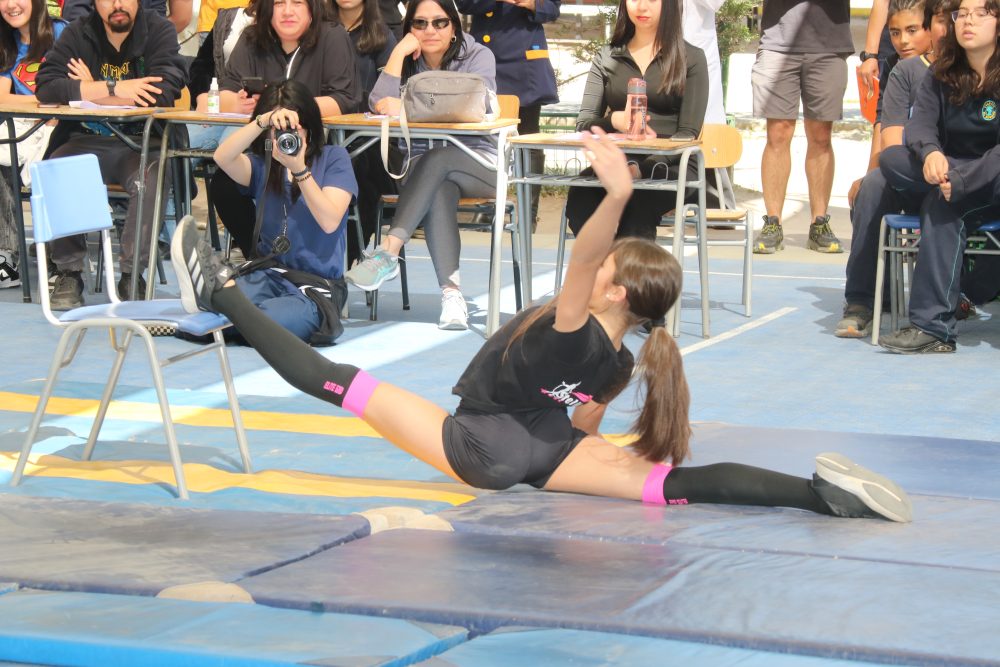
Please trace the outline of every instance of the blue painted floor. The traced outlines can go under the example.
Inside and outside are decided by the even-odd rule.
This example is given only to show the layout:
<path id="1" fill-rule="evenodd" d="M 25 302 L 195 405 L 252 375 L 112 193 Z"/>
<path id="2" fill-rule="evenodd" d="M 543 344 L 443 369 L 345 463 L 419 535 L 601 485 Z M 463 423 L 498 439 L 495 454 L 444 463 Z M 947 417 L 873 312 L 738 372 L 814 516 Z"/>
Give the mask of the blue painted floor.
<path id="1" fill-rule="evenodd" d="M 651 660 L 689 664 L 1000 664 L 995 601 L 1000 585 L 996 479 L 1000 478 L 999 422 L 994 406 L 1000 382 L 991 370 L 1000 358 L 1000 306 L 989 305 L 982 319 L 963 323 L 956 355 L 901 357 L 830 333 L 841 312 L 844 259 L 791 254 L 756 259 L 752 318 L 739 305 L 741 262 L 721 254 L 711 259 L 712 338 L 701 339 L 696 275 L 687 272 L 679 340 L 692 393 L 691 418 L 697 423 L 694 464 L 733 459 L 808 476 L 815 452 L 838 448 L 896 478 L 914 493 L 917 519 L 908 527 L 874 521 L 844 522 L 788 510 L 715 508 L 662 509 L 516 490 L 503 494 L 480 493 L 457 484 L 377 438 L 348 416 L 290 388 L 250 348 L 229 348 L 256 473 L 242 476 L 231 428 L 198 425 L 197 415 L 225 409 L 225 395 L 209 358 L 165 369 L 173 403 L 195 410 L 177 426 L 193 498 L 176 501 L 160 424 L 146 410 L 155 404 L 142 358 L 133 352 L 94 457 L 120 476 L 95 479 L 94 466 L 78 462 L 90 420 L 77 409 L 98 397 L 110 354 L 100 336 L 89 337 L 84 358 L 65 371 L 56 392 L 62 412 L 47 417 L 35 453 L 48 458 L 16 489 L 5 484 L 58 336 L 33 304 L 21 304 L 19 290 L 0 292 L 0 316 L 6 324 L 0 385 L 0 523 L 9 538 L 0 557 L 0 606 L 19 612 L 0 612 L 0 661 L 46 664 L 409 664 L 481 666 L 524 662 L 559 665 L 637 664 Z M 408 254 L 412 310 L 401 311 L 398 281 L 383 288 L 379 322 L 368 322 L 362 293 L 351 291 L 351 319 L 341 340 L 323 355 L 354 364 L 450 408 L 457 403 L 450 388 L 484 339 L 478 332 L 441 332 L 436 327 L 439 303 L 427 254 L 418 241 Z M 233 568 L 236 554 L 214 548 L 201 569 L 162 559 L 143 585 L 133 560 L 173 526 L 230 517 L 235 535 L 252 534 L 258 515 L 303 515 L 294 560 L 264 575 Z M 239 586 L 257 605 L 151 598 L 166 583 L 204 584 L 199 574 Z M 462 250 L 465 293 L 480 309 L 486 306 L 487 247 L 473 233 Z M 611 406 L 603 431 L 623 432 L 634 416 L 635 392 L 629 390 Z M 554 251 L 545 243 L 535 250 L 535 297 L 551 292 Z M 369 528 L 342 540 L 320 518 L 355 514 Z M 281 552 L 278 531 L 264 531 L 244 549 L 266 560 Z M 108 518 L 49 533 L 57 512 Z M 85 564 L 68 579 L 49 564 L 76 554 Z M 142 527 L 116 531 L 113 516 L 142 517 L 160 507 Z M 503 318 L 515 309 L 509 262 L 504 267 Z M 511 528 L 534 513 L 539 528 L 529 534 Z M 188 344 L 161 337 L 160 348 L 181 351 Z M 168 264 L 168 283 L 158 293 L 177 294 Z M 177 534 L 187 547 L 198 541 L 195 533 Z M 346 639 L 385 636 L 380 645 Z M 471 320 L 481 328 L 486 318 L 481 310 Z"/>

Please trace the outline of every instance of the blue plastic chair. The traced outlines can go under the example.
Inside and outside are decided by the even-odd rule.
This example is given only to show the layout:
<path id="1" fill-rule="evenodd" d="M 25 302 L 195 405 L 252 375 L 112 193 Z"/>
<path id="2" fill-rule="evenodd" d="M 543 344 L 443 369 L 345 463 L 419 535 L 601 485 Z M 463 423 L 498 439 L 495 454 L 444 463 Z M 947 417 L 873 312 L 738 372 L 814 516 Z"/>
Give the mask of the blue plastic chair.
<path id="1" fill-rule="evenodd" d="M 872 326 L 872 344 L 877 346 L 881 325 L 881 317 L 883 305 L 883 286 L 885 282 L 885 260 L 887 253 L 890 258 L 889 281 L 891 331 L 897 331 L 900 315 L 905 308 L 906 300 L 905 283 L 912 284 L 913 268 L 918 255 L 920 236 L 920 217 L 915 215 L 889 214 L 884 216 L 881 224 L 877 260 L 874 304 Z M 988 222 L 976 228 L 967 238 L 966 255 L 1000 255 L 1000 238 L 996 237 L 1000 229 L 1000 220 Z M 984 243 L 984 248 L 969 247 L 968 243 Z M 908 268 L 906 283 L 903 274 L 904 266 Z"/>
<path id="2" fill-rule="evenodd" d="M 231 323 L 221 315 L 204 312 L 192 314 L 185 311 L 179 299 L 123 302 L 117 298 L 109 232 L 113 225 L 97 159 L 94 155 L 87 154 L 32 163 L 32 217 L 40 280 L 40 301 L 44 315 L 49 322 L 64 329 L 54 354 L 52 363 L 11 480 L 11 486 L 20 482 L 49 399 L 60 371 L 72 362 L 88 329 L 108 329 L 112 348 L 116 354 L 82 457 L 90 459 L 130 345 L 136 337 L 144 344 L 151 368 L 179 498 L 188 498 L 180 454 L 161 368 L 212 350 L 216 350 L 226 389 L 244 472 L 252 473 L 249 452 L 222 332 Z M 56 315 L 51 311 L 47 286 L 48 267 L 46 243 L 62 237 L 100 231 L 100 252 L 104 254 L 103 270 L 106 292 L 112 303 L 81 307 Z M 213 343 L 160 360 L 150 328 L 174 329 L 196 336 L 212 335 Z"/>

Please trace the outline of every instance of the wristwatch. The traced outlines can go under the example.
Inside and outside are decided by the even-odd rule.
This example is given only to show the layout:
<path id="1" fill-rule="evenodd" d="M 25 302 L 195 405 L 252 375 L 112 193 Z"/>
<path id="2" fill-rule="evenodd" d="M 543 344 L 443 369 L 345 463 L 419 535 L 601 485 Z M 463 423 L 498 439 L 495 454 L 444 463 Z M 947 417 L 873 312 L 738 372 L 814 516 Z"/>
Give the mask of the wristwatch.
<path id="1" fill-rule="evenodd" d="M 859 54 L 859 59 L 863 62 L 870 59 L 878 59 L 878 53 L 873 53 L 862 50 Z"/>
<path id="2" fill-rule="evenodd" d="M 117 81 L 113 79 L 110 79 L 106 81 L 109 96 L 113 97 L 115 96 L 115 92 Z"/>

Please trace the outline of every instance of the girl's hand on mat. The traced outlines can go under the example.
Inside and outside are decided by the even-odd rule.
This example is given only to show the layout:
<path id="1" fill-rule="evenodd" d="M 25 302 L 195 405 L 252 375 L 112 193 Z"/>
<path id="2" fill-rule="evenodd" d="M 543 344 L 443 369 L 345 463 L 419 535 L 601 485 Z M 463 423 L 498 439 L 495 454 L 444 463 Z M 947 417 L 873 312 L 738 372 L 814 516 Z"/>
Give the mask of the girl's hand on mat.
<path id="1" fill-rule="evenodd" d="M 939 184 L 947 179 L 947 173 L 950 168 L 947 158 L 941 151 L 933 151 L 924 158 L 923 171 L 923 175 L 926 182 L 932 185 Z"/>
<path id="2" fill-rule="evenodd" d="M 633 189 L 632 178 L 625 153 L 609 139 L 603 130 L 595 126 L 590 135 L 583 134 L 584 152 L 599 179 L 610 197 L 626 200 L 630 197 Z"/>

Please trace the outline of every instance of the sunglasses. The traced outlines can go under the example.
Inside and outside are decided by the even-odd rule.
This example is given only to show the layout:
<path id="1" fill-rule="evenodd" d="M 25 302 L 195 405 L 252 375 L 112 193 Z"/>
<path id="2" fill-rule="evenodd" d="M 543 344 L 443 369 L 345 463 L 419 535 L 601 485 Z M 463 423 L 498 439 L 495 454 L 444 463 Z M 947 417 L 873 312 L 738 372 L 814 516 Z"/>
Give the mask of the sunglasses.
<path id="1" fill-rule="evenodd" d="M 411 20 L 411 28 L 415 30 L 424 31 L 431 25 L 436 30 L 442 30 L 451 25 L 451 19 L 447 18 L 438 18 L 428 21 L 427 19 L 418 18 Z"/>

